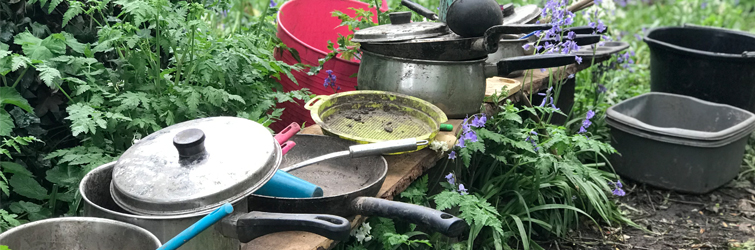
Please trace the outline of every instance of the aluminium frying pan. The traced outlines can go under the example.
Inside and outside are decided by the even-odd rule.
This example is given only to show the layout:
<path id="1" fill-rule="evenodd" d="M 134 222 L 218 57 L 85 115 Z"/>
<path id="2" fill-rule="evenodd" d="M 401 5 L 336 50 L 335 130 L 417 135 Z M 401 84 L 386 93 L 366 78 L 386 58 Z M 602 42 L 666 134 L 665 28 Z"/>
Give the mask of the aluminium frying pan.
<path id="1" fill-rule="evenodd" d="M 388 164 L 383 156 L 368 156 L 357 158 L 335 158 L 289 172 L 296 176 L 321 187 L 325 194 L 321 197 L 297 198 L 291 198 L 264 196 L 254 194 L 248 197 L 248 203 L 250 211 L 274 211 L 282 213 L 299 213 L 296 211 L 306 211 L 306 213 L 322 213 L 348 217 L 356 215 L 375 216 L 402 220 L 426 227 L 450 237 L 457 237 L 468 233 L 469 226 L 464 220 L 443 212 L 427 207 L 377 198 L 375 198 L 384 182 L 388 171 Z M 305 135 L 299 134 L 290 139 L 297 144 L 285 156 L 280 166 L 284 168 L 308 159 L 330 153 L 345 150 L 356 143 L 350 141 L 334 137 L 318 135 Z"/>

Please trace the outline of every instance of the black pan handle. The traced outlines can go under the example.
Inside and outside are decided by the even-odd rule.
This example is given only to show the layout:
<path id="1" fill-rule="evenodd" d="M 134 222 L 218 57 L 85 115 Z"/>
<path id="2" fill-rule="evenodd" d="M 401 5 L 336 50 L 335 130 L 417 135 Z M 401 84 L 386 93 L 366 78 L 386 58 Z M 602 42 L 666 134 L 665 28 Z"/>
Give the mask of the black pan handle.
<path id="1" fill-rule="evenodd" d="M 383 199 L 371 197 L 358 197 L 352 201 L 352 207 L 358 214 L 366 216 L 375 216 L 393 219 L 398 219 L 419 225 L 426 226 L 433 230 L 450 237 L 457 237 L 468 233 L 469 227 L 465 221 L 450 214 L 446 213 L 427 207 L 406 203 L 391 201 Z"/>
<path id="2" fill-rule="evenodd" d="M 601 36 L 599 35 L 576 35 L 574 39 L 571 41 L 573 41 L 579 46 L 584 46 L 594 44 L 600 42 Z M 545 40 L 541 40 L 539 44 L 544 44 L 544 42 L 548 42 L 553 43 L 553 44 L 558 43 L 558 39 L 543 39 Z M 539 53 L 545 51 L 545 47 L 541 47 L 537 52 Z M 564 35 L 561 40 L 562 43 L 568 39 Z"/>
<path id="3" fill-rule="evenodd" d="M 541 54 L 537 55 L 533 55 L 514 57 L 502 59 L 501 61 L 497 62 L 497 72 L 498 76 L 506 76 L 515 71 L 540 68 L 546 68 L 563 66 L 571 64 L 576 61 L 574 54 Z M 495 75 L 487 76 L 485 77 L 491 77 Z"/>
<path id="4" fill-rule="evenodd" d="M 407 0 L 402 0 L 401 3 L 408 8 L 413 11 L 433 21 L 438 20 L 438 16 L 433 12 L 425 7 L 411 1 Z"/>
<path id="5" fill-rule="evenodd" d="M 607 28 L 602 31 L 604 32 L 598 32 L 597 29 L 590 26 L 578 26 L 574 27 L 566 28 L 562 30 L 563 34 L 567 34 L 571 31 L 575 32 L 575 34 L 593 34 L 594 31 L 597 34 L 602 34 L 606 33 L 608 29 Z"/>
<path id="6" fill-rule="evenodd" d="M 236 232 L 240 242 L 246 243 L 264 235 L 278 232 L 291 231 L 302 231 L 314 233 L 325 237 L 329 239 L 340 241 L 345 241 L 349 239 L 351 227 L 350 223 L 347 219 L 338 216 L 321 214 L 302 214 L 274 213 L 253 211 L 240 216 L 236 222 Z"/>
<path id="7" fill-rule="evenodd" d="M 499 42 L 501 38 L 501 35 L 508 34 L 523 34 L 529 33 L 540 30 L 547 30 L 552 28 L 552 25 L 548 24 L 508 24 L 506 25 L 497 25 L 490 28 L 485 31 L 483 41 L 483 45 L 485 50 L 489 53 L 493 53 L 497 51 Z"/>

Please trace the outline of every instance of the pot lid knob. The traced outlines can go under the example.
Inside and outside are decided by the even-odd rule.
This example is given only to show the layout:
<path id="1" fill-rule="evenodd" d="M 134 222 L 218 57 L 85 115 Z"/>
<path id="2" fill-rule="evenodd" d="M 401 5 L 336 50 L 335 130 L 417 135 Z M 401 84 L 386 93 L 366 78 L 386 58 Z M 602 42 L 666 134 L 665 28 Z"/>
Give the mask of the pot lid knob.
<path id="1" fill-rule="evenodd" d="M 195 128 L 191 128 L 182 131 L 176 134 L 173 139 L 173 143 L 177 150 L 181 159 L 185 159 L 190 158 L 193 156 L 200 155 L 205 153 L 204 140 L 205 142 L 205 135 L 203 131 L 199 129 Z"/>
<path id="2" fill-rule="evenodd" d="M 501 6 L 501 9 L 504 16 L 505 17 L 512 16 L 510 15 L 514 14 L 515 9 L 513 4 L 512 3 L 508 3 Z"/>
<path id="3" fill-rule="evenodd" d="M 398 24 L 403 24 L 410 23 L 412 14 L 411 12 L 391 12 L 393 13 L 389 13 L 390 22 L 395 25 Z"/>

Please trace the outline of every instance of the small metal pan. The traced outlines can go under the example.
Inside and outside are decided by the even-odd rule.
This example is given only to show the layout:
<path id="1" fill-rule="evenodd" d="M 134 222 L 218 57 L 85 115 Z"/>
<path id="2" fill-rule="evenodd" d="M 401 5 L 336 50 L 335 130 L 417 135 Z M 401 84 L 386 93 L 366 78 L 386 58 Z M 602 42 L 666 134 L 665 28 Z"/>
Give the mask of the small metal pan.
<path id="1" fill-rule="evenodd" d="M 338 158 L 325 161 L 289 172 L 323 188 L 324 193 L 323 197 L 299 198 L 288 198 L 264 196 L 254 194 L 248 197 L 248 203 L 250 211 L 274 211 L 282 213 L 297 213 L 297 211 L 306 211 L 306 213 L 323 213 L 348 217 L 356 215 L 375 216 L 402 220 L 426 227 L 450 237 L 457 237 L 468 233 L 469 226 L 464 220 L 443 212 L 427 207 L 375 198 L 382 186 L 388 173 L 388 164 L 383 156 L 368 156 L 359 158 Z M 297 144 L 285 155 L 281 164 L 283 168 L 311 158 L 338 151 L 347 150 L 354 142 L 334 137 L 318 135 L 305 135 L 299 134 L 290 139 Z"/>

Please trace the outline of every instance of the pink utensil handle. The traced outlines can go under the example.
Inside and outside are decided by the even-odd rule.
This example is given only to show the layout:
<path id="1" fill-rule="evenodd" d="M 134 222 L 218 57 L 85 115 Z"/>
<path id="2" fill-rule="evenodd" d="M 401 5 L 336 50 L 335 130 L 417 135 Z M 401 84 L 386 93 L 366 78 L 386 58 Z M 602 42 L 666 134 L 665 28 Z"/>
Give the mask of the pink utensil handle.
<path id="1" fill-rule="evenodd" d="M 282 144 L 281 143 L 282 154 L 284 155 L 292 148 L 296 145 L 296 143 L 292 141 L 287 141 Z"/>
<path id="2" fill-rule="evenodd" d="M 274 137 L 278 143 L 282 145 L 283 143 L 287 141 L 297 133 L 301 130 L 301 128 L 299 124 L 294 122 L 289 125 L 279 133 L 276 135 Z"/>

